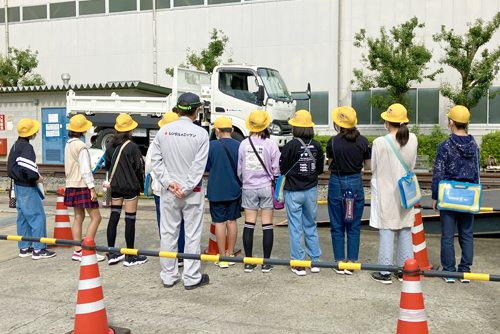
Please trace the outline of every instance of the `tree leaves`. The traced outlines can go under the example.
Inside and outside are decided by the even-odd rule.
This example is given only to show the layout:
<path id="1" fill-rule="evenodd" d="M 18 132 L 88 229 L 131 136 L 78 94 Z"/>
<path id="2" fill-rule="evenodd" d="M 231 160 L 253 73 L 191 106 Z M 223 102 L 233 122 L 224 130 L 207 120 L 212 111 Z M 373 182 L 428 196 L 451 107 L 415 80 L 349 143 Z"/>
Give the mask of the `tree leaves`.
<path id="1" fill-rule="evenodd" d="M 350 82 L 357 85 L 359 90 L 368 90 L 374 88 L 385 88 L 389 94 L 374 94 L 368 100 L 373 107 L 384 109 L 394 103 L 401 103 L 410 111 L 410 99 L 406 95 L 414 83 L 421 83 L 424 79 L 435 80 L 436 75 L 443 72 L 442 67 L 433 73 L 423 73 L 430 69 L 426 65 L 432 57 L 432 51 L 427 49 L 423 42 L 415 42 L 415 29 L 424 27 L 423 23 L 419 24 L 418 19 L 416 17 L 396 27 L 392 27 L 388 33 L 385 27 L 381 27 L 379 38 L 366 37 L 366 32 L 363 28 L 355 36 L 354 46 L 360 48 L 368 48 L 368 55 L 363 54 L 361 60 L 365 69 L 354 69 L 353 73 L 356 79 Z"/>
<path id="2" fill-rule="evenodd" d="M 194 51 L 189 48 L 186 51 L 186 63 L 181 63 L 178 67 L 186 68 L 193 67 L 198 70 L 212 73 L 214 68 L 218 65 L 222 63 L 221 58 L 225 51 L 229 39 L 222 30 L 218 30 L 214 28 L 210 38 L 211 41 L 206 49 L 203 49 L 199 52 Z M 168 75 L 173 76 L 173 68 L 166 68 L 165 71 Z M 230 64 L 233 60 L 231 58 L 233 52 L 228 52 L 228 61 Z"/>
<path id="3" fill-rule="evenodd" d="M 38 51 L 33 52 L 30 48 L 23 50 L 11 47 L 9 50 L 9 57 L 0 56 L 0 87 L 10 87 L 29 86 L 44 85 L 45 81 L 42 76 L 33 72 L 38 65 L 37 55 L 38 57 Z"/>
<path id="4" fill-rule="evenodd" d="M 455 69 L 460 73 L 461 79 L 457 86 L 453 86 L 450 82 L 443 82 L 440 87 L 440 91 L 442 95 L 449 98 L 456 105 L 462 105 L 468 108 L 469 110 L 477 105 L 481 99 L 487 95 L 488 90 L 499 71 L 500 53 L 500 46 L 491 52 L 486 48 L 481 51 L 481 58 L 476 57 L 480 48 L 490 41 L 493 35 L 500 28 L 500 12 L 493 17 L 492 21 L 486 22 L 481 19 L 476 20 L 473 24 L 468 23 L 469 30 L 464 36 L 455 34 L 453 29 L 447 31 L 444 25 L 441 28 L 441 32 L 433 35 L 433 40 L 439 43 L 446 54 L 439 61 L 439 63 L 448 65 Z M 497 93 L 497 91 L 489 93 L 489 98 L 493 98 Z"/>

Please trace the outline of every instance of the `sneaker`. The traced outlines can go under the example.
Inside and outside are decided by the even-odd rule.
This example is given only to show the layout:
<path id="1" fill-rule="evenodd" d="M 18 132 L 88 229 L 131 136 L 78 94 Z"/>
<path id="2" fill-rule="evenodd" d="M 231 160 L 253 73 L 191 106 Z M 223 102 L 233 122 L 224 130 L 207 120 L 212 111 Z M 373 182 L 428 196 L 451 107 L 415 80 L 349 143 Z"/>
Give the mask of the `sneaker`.
<path id="1" fill-rule="evenodd" d="M 262 266 L 262 272 L 264 273 L 268 273 L 273 269 L 275 268 L 275 265 L 271 265 L 265 264 L 263 265 Z"/>
<path id="2" fill-rule="evenodd" d="M 124 259 L 125 258 L 125 254 L 111 253 L 107 253 L 108 263 L 109 265 L 113 265 L 118 263 Z"/>
<path id="3" fill-rule="evenodd" d="M 320 271 L 320 267 L 311 267 L 310 269 L 311 273 L 319 273 Z"/>
<path id="4" fill-rule="evenodd" d="M 228 262 L 229 267 L 230 266 L 234 266 L 235 264 L 235 262 Z M 233 255 L 231 255 L 229 256 L 234 258 L 236 256 Z"/>
<path id="5" fill-rule="evenodd" d="M 146 263 L 147 261 L 147 257 L 140 255 L 128 255 L 125 257 L 124 266 L 129 267 Z"/>
<path id="6" fill-rule="evenodd" d="M 189 286 L 185 286 L 185 289 L 188 290 L 196 289 L 196 288 L 200 287 L 209 283 L 209 275 L 207 274 L 202 274 L 202 277 L 199 283 L 194 285 Z"/>
<path id="7" fill-rule="evenodd" d="M 251 273 L 257 265 L 253 264 L 245 264 L 244 271 L 244 272 L 249 273 Z"/>
<path id="8" fill-rule="evenodd" d="M 399 272 L 394 272 L 392 273 L 393 277 L 397 279 L 398 281 L 402 282 L 403 280 L 403 272 L 400 270 L 397 271 Z"/>
<path id="9" fill-rule="evenodd" d="M 455 283 L 455 278 L 451 278 L 443 277 L 444 281 L 447 283 Z"/>
<path id="10" fill-rule="evenodd" d="M 167 284 L 165 283 L 163 284 L 165 288 L 171 288 L 175 285 L 181 280 L 179 279 L 177 279 L 177 280 L 172 283 L 173 284 Z"/>
<path id="11" fill-rule="evenodd" d="M 35 260 L 55 257 L 57 253 L 49 251 L 46 249 L 42 249 L 37 251 L 35 249 L 32 254 L 32 259 Z"/>
<path id="12" fill-rule="evenodd" d="M 105 256 L 100 254 L 96 253 L 97 262 L 100 262 L 105 260 L 106 258 Z"/>
<path id="13" fill-rule="evenodd" d="M 382 274 L 379 272 L 374 272 L 371 274 L 371 278 L 374 280 L 379 282 L 383 284 L 392 284 L 391 275 L 389 274 Z"/>
<path id="14" fill-rule="evenodd" d="M 354 271 L 352 270 L 344 269 L 344 274 L 347 275 L 353 275 Z"/>
<path id="15" fill-rule="evenodd" d="M 470 283 L 470 279 L 463 278 L 459 280 L 461 281 L 459 282 L 464 283 Z"/>
<path id="16" fill-rule="evenodd" d="M 291 271 L 299 276 L 305 276 L 306 274 L 306 272 L 305 267 L 301 267 L 293 266 L 292 268 L 291 266 Z"/>
<path id="17" fill-rule="evenodd" d="M 31 256 L 33 252 L 33 247 L 29 247 L 29 248 L 20 249 L 19 252 L 19 257 L 21 257 L 22 258 Z"/>
<path id="18" fill-rule="evenodd" d="M 73 255 L 72 256 L 72 260 L 77 261 L 81 261 L 82 256 L 82 252 L 81 250 L 79 251 L 74 251 Z"/>
<path id="19" fill-rule="evenodd" d="M 184 265 L 184 259 L 178 259 L 178 267 L 183 267 Z"/>
<path id="20" fill-rule="evenodd" d="M 336 273 L 340 275 L 344 275 L 345 274 L 345 270 L 344 269 L 340 269 L 334 268 L 333 269 Z"/>
<path id="21" fill-rule="evenodd" d="M 228 262 L 220 261 L 219 263 L 219 267 L 224 269 L 229 267 L 229 266 Z"/>

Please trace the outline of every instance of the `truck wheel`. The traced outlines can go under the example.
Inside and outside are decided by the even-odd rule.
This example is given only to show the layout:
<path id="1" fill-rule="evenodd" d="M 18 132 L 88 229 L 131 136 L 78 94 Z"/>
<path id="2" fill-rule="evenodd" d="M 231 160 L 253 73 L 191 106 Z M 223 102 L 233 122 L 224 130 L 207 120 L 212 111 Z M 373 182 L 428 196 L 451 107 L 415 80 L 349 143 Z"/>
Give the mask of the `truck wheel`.
<path id="1" fill-rule="evenodd" d="M 113 136 L 116 132 L 116 130 L 111 128 L 107 128 L 100 131 L 96 141 L 96 146 L 104 150 L 106 149 L 106 147 Z"/>
<path id="2" fill-rule="evenodd" d="M 244 136 L 241 133 L 233 131 L 233 133 L 231 135 L 232 138 L 240 142 L 244 140 Z"/>

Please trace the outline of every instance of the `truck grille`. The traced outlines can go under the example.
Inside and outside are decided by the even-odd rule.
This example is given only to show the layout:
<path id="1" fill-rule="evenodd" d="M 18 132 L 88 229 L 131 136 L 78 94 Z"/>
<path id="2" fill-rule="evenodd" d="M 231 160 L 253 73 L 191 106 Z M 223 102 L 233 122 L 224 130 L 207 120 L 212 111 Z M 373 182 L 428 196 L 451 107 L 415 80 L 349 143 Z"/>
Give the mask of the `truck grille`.
<path id="1" fill-rule="evenodd" d="M 288 135 L 292 133 L 292 127 L 288 122 L 287 120 L 274 120 L 272 121 L 274 124 L 278 124 L 281 127 L 282 131 L 282 135 Z"/>

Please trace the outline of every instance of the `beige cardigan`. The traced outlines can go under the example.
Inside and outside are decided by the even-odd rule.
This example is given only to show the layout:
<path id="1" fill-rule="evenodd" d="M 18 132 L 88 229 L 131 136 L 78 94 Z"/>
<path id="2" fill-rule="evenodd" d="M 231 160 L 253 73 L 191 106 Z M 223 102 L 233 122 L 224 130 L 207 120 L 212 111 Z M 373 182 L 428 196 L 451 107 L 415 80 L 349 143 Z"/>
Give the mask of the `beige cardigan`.
<path id="1" fill-rule="evenodd" d="M 370 226 L 380 229 L 385 229 L 398 230 L 407 227 L 412 227 L 414 223 L 414 209 L 404 209 L 401 203 L 401 199 L 398 184 L 398 180 L 407 173 L 390 146 L 384 137 L 379 137 L 373 141 L 372 156 L 372 177 L 371 184 L 372 188 L 371 199 Z M 410 133 L 409 142 L 401 148 L 394 135 L 388 135 L 411 173 L 414 169 L 416 161 L 418 141 L 414 134 Z"/>

